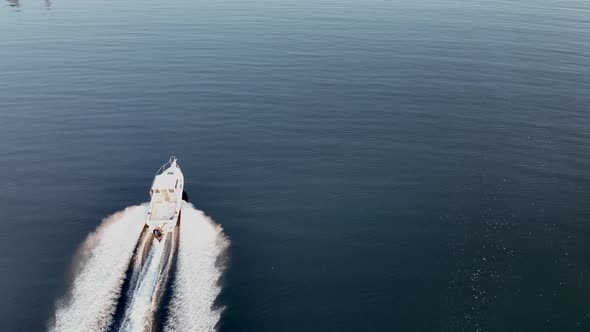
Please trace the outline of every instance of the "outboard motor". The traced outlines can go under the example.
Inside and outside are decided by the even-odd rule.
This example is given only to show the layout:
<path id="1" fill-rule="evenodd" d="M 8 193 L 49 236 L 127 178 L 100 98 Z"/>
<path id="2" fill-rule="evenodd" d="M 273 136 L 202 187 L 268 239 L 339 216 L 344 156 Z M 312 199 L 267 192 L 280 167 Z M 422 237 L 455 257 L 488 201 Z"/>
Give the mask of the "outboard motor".
<path id="1" fill-rule="evenodd" d="M 161 241 L 163 234 L 162 236 L 162 231 L 158 228 L 157 228 L 153 230 L 153 234 L 155 238 L 159 241 Z"/>

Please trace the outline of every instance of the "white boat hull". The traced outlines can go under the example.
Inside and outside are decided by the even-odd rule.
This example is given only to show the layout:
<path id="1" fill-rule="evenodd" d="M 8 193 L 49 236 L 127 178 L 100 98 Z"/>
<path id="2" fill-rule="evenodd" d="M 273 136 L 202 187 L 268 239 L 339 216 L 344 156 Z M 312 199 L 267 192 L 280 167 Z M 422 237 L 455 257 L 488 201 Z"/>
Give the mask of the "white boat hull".
<path id="1" fill-rule="evenodd" d="M 169 162 L 160 168 L 154 179 L 150 192 L 150 205 L 146 225 L 148 229 L 159 241 L 168 233 L 173 232 L 180 219 L 182 203 L 182 199 L 187 196 L 184 192 L 184 176 L 177 163 L 176 158 L 171 157 Z"/>

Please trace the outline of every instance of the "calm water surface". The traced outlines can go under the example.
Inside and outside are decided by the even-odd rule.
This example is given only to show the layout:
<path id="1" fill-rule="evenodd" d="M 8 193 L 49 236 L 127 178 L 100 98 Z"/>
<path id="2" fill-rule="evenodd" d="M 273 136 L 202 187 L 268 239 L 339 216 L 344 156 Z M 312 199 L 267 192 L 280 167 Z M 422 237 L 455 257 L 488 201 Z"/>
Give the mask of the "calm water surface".
<path id="1" fill-rule="evenodd" d="M 224 227 L 232 243 L 219 303 L 226 307 L 219 323 L 219 331 L 589 331 L 590 318 L 590 3 L 581 0 L 449 1 L 173 0 L 167 1 L 3 0 L 0 9 L 0 209 L 3 223 L 0 235 L 0 320 L 5 331 L 43 331 L 53 314 L 55 302 L 68 288 L 70 262 L 77 247 L 105 216 L 146 199 L 154 171 L 173 153 L 181 159 L 191 200 Z"/>

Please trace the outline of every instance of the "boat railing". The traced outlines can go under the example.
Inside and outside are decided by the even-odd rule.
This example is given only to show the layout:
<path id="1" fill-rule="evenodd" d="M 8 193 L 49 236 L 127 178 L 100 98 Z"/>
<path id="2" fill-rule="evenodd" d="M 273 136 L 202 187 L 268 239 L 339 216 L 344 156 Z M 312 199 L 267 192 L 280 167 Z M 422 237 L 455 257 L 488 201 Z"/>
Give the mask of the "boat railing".
<path id="1" fill-rule="evenodd" d="M 156 174 L 157 175 L 155 176 L 160 175 L 164 172 L 164 170 L 168 169 L 171 165 L 171 162 L 167 162 L 167 163 L 161 166 L 158 170 Z"/>
<path id="2" fill-rule="evenodd" d="M 171 156 L 169 161 L 160 167 L 156 174 L 157 175 L 161 175 L 164 171 L 165 170 L 171 167 L 174 162 L 176 162 L 176 158 L 173 156 Z"/>
<path id="3" fill-rule="evenodd" d="M 160 167 L 157 172 L 155 176 L 163 174 L 165 170 L 166 170 L 172 166 L 172 164 L 176 162 L 177 167 L 178 165 L 176 159 L 174 156 L 171 156 L 169 161 Z M 155 181 L 155 177 L 154 178 L 154 179 L 151 186 L 152 188 Z"/>

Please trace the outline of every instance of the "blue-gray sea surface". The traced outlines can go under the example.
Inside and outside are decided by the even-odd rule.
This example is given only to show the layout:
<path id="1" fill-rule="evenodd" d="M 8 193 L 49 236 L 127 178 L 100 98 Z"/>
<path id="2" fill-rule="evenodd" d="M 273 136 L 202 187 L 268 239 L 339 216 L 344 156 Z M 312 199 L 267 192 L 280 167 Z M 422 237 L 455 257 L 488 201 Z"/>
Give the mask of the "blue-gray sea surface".
<path id="1" fill-rule="evenodd" d="M 590 2 L 581 0 L 462 1 L 458 0 L 236 0 L 100 1 L 80 0 L 4 0 L 0 5 L 0 257 L 0 322 L 4 331 L 45 331 L 55 311 L 56 302 L 70 287 L 69 271 L 75 251 L 106 215 L 149 199 L 147 193 L 155 170 L 174 154 L 184 170 L 190 200 L 223 227 L 231 242 L 218 305 L 225 307 L 218 325 L 219 331 L 590 331 Z"/>

